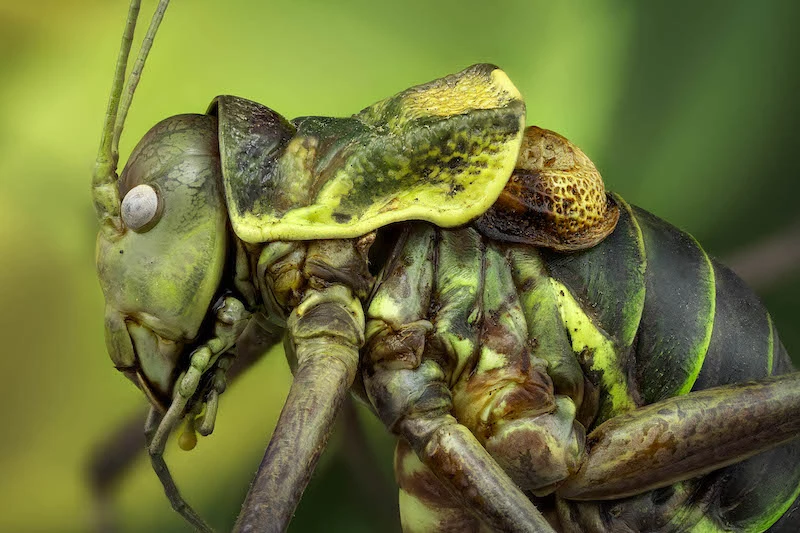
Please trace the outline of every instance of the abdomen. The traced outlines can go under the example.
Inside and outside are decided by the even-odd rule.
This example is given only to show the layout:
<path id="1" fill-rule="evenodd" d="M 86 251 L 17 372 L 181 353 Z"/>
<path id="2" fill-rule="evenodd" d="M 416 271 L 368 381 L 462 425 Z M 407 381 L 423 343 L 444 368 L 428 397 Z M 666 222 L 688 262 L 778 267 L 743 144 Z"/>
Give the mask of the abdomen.
<path id="1" fill-rule="evenodd" d="M 614 341 L 618 354 L 618 372 L 632 401 L 641 406 L 669 397 L 724 384 L 754 380 L 793 371 L 792 365 L 765 308 L 749 288 L 729 269 L 708 257 L 693 238 L 641 209 L 631 208 L 617 197 L 622 208 L 620 220 L 615 232 L 594 248 L 574 254 L 542 253 L 551 275 L 565 285 L 598 327 Z M 585 527 L 600 526 L 609 530 L 626 527 L 642 531 L 793 531 L 800 527 L 800 517 L 795 516 L 800 478 L 800 442 L 796 441 L 697 479 L 623 500 L 593 504 L 568 504 L 571 516 Z M 620 409 L 606 405 L 591 427 L 618 413 Z"/>

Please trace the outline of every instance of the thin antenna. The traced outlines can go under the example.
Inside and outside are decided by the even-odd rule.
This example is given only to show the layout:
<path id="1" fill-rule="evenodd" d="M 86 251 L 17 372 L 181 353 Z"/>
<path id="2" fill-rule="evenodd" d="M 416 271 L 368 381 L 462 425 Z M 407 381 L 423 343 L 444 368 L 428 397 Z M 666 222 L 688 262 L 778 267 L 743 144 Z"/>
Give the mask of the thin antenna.
<path id="1" fill-rule="evenodd" d="M 150 25 L 144 38 L 136 61 L 125 85 L 119 112 L 116 118 L 112 143 L 112 152 L 118 159 L 118 147 L 124 124 L 137 86 L 146 60 L 153 43 L 155 35 L 163 18 L 170 0 L 160 0 L 151 20 Z"/>
<path id="2" fill-rule="evenodd" d="M 92 183 L 95 208 L 99 222 L 104 231 L 118 226 L 113 220 L 119 216 L 119 195 L 116 185 L 116 169 L 118 157 L 114 157 L 112 149 L 112 139 L 129 56 L 136 24 L 140 8 L 140 0 L 131 0 L 129 10 L 116 65 L 112 86 L 107 107 L 104 125 L 94 171 Z"/>
<path id="3" fill-rule="evenodd" d="M 93 177 L 93 192 L 95 208 L 102 230 L 110 235 L 117 234 L 121 231 L 121 223 L 119 219 L 120 203 L 116 172 L 119 156 L 119 142 L 128 111 L 156 33 L 168 6 L 170 0 L 160 0 L 138 53 L 137 59 L 126 82 L 125 74 L 132 44 L 134 32 L 140 9 L 141 0 L 131 0 L 128 15 L 117 62 L 102 135 Z"/>

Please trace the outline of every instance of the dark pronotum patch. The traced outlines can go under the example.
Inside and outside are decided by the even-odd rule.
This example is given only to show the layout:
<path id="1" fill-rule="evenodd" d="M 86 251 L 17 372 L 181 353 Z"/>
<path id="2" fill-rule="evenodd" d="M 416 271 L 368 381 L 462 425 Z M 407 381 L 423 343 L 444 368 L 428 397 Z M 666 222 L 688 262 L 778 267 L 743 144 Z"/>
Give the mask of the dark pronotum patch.
<path id="1" fill-rule="evenodd" d="M 234 206 L 242 213 L 252 211 L 258 203 L 265 199 L 272 200 L 277 184 L 276 180 L 277 162 L 286 145 L 295 133 L 295 128 L 279 114 L 263 105 L 245 99 L 232 96 L 220 96 L 212 104 L 209 112 L 219 116 L 219 141 L 222 157 L 224 180 L 226 184 L 226 195 L 230 197 L 229 206 Z"/>

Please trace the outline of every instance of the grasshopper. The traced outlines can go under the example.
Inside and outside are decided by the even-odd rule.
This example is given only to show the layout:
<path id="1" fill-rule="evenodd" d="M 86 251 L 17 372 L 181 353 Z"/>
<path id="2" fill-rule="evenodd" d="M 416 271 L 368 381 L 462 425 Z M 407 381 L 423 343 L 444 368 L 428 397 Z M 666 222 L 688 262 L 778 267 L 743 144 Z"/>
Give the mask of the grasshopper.
<path id="1" fill-rule="evenodd" d="M 193 449 L 198 434 L 210 435 L 240 346 L 256 339 L 263 349 L 283 340 L 295 380 L 234 531 L 281 531 L 286 528 L 330 433 L 336 415 L 350 390 L 367 404 L 399 441 L 395 459 L 404 531 L 759 531 L 797 528 L 800 383 L 764 307 L 733 273 L 706 255 L 693 238 L 605 190 L 600 174 L 582 151 L 554 132 L 525 125 L 525 105 L 519 92 L 502 69 L 485 64 L 400 92 L 348 118 L 302 117 L 290 121 L 261 104 L 233 96 L 217 96 L 205 115 L 178 115 L 161 121 L 144 136 L 117 177 L 118 143 L 139 76 L 168 2 L 161 0 L 127 82 L 124 77 L 140 2 L 133 0 L 129 12 L 93 180 L 94 201 L 100 226 L 97 249 L 98 274 L 106 301 L 106 340 L 112 361 L 152 403 L 144 430 L 151 462 L 173 507 L 200 532 L 211 529 L 181 496 L 162 456 L 169 434 L 182 423 L 181 448 Z"/>

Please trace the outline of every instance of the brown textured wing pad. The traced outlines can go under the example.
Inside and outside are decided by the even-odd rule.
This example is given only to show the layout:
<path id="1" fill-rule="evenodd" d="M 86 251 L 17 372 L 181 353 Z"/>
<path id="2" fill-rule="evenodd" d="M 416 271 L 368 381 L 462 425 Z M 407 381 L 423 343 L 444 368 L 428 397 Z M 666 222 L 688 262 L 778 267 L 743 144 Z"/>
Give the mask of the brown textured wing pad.
<path id="1" fill-rule="evenodd" d="M 486 236 L 499 241 L 523 243 L 564 251 L 580 250 L 595 245 L 613 231 L 619 218 L 619 208 L 606 192 L 600 174 L 587 156 L 565 138 L 551 131 L 533 126 L 526 129 L 515 170 L 500 196 L 493 206 L 473 224 Z"/>

